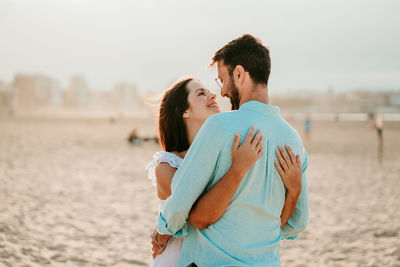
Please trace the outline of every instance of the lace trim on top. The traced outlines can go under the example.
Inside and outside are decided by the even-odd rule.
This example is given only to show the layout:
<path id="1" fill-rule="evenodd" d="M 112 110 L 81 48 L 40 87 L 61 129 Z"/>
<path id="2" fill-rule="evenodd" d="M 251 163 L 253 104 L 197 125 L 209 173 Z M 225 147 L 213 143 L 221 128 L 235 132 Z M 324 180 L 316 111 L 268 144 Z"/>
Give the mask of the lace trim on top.
<path id="1" fill-rule="evenodd" d="M 156 185 L 156 181 L 155 168 L 158 163 L 160 163 L 164 162 L 175 168 L 179 168 L 183 160 L 183 159 L 176 155 L 176 154 L 164 151 L 157 151 L 153 156 L 153 160 L 149 163 L 147 165 L 145 169 L 148 173 L 148 178 L 152 181 L 154 185 Z"/>

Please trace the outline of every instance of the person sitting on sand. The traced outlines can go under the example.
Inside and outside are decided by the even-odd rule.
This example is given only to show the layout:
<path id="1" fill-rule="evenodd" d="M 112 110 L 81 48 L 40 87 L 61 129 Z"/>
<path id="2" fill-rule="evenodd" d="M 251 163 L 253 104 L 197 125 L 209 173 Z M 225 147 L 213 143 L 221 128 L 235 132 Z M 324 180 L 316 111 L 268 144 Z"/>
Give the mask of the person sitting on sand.
<path id="1" fill-rule="evenodd" d="M 129 135 L 127 139 L 128 142 L 134 145 L 141 145 L 143 140 L 143 142 L 151 142 L 158 143 L 158 138 L 155 136 L 145 137 L 141 137 L 139 136 L 137 128 L 134 128 Z"/>
<path id="2" fill-rule="evenodd" d="M 134 128 L 129 135 L 127 139 L 129 143 L 136 145 L 140 145 L 142 142 L 141 138 L 139 137 L 138 132 L 136 128 Z"/>

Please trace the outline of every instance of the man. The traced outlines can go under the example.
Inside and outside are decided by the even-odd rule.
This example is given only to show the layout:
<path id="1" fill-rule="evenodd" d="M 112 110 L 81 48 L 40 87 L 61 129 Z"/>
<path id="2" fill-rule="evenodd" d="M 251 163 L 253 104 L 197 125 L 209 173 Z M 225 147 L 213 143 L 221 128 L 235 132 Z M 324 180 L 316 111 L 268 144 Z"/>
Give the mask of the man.
<path id="1" fill-rule="evenodd" d="M 279 247 L 280 239 L 294 239 L 305 227 L 308 220 L 308 187 L 305 172 L 308 162 L 307 155 L 297 132 L 279 116 L 279 108 L 268 105 L 268 81 L 270 70 L 269 50 L 258 40 L 250 35 L 244 35 L 228 43 L 216 52 L 211 63 L 218 65 L 218 83 L 221 87 L 221 95 L 230 98 L 233 112 L 216 114 L 208 119 L 199 131 L 182 164 L 174 176 L 171 187 L 172 192 L 158 218 L 158 233 L 185 237 L 182 247 L 178 266 L 281 266 Z M 240 183 L 224 215 L 215 223 L 204 229 L 199 229 L 186 222 L 190 211 L 196 200 L 222 177 L 230 167 L 232 142 L 237 132 L 244 138 L 252 125 L 264 133 L 264 152 L 262 156 L 246 174 Z M 285 144 L 289 144 L 295 154 L 300 155 L 302 163 L 302 194 L 287 192 L 274 165 L 276 160 L 275 151 Z M 281 215 L 286 193 L 288 201 L 297 201 L 297 206 L 284 228 L 281 231 Z"/>

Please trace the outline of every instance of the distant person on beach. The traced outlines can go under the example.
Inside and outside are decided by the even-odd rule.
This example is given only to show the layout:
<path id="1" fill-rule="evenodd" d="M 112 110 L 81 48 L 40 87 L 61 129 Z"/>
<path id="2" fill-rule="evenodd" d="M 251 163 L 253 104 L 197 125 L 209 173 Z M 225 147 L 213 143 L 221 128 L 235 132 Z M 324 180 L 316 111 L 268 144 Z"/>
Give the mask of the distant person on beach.
<path id="1" fill-rule="evenodd" d="M 379 164 L 382 164 L 383 160 L 383 114 L 379 112 L 378 112 L 375 117 L 374 125 L 376 130 L 377 130 L 378 142 L 378 160 Z"/>
<path id="2" fill-rule="evenodd" d="M 130 144 L 137 145 L 141 145 L 143 141 L 144 142 L 151 142 L 158 143 L 158 139 L 156 136 L 144 137 L 139 136 L 137 128 L 134 128 L 130 133 L 127 139 L 127 140 Z"/>
<path id="3" fill-rule="evenodd" d="M 138 134 L 138 131 L 135 127 L 131 132 L 128 137 L 128 142 L 135 145 L 139 145 L 143 142 L 142 141 Z"/>
<path id="4" fill-rule="evenodd" d="M 199 123 L 198 114 L 207 114 L 193 112 L 193 97 L 205 94 L 200 106 L 211 108 L 217 104 L 203 86 L 188 89 L 190 96 L 184 96 L 173 105 L 177 111 L 186 98 L 189 104 L 174 117 L 183 118 L 187 124 L 192 117 L 193 127 L 185 126 L 187 142 L 185 149 L 191 148 L 186 152 L 181 146 L 174 151 L 184 151 L 184 160 L 178 163 L 177 171 L 170 169 L 168 176 L 172 179 L 169 196 L 161 206 L 153 249 L 158 253 L 158 247 L 165 248 L 165 243 L 159 245 L 162 235 L 172 235 L 176 237 L 184 237 L 177 266 L 281 266 L 280 257 L 280 239 L 295 239 L 306 226 L 308 219 L 308 187 L 305 173 L 308 163 L 307 155 L 298 133 L 279 115 L 279 108 L 268 105 L 268 81 L 270 70 L 269 50 L 257 39 L 250 35 L 243 35 L 224 46 L 213 55 L 212 64 L 217 64 L 218 72 L 217 82 L 221 88 L 221 95 L 230 98 L 233 112 L 220 113 L 216 106 L 213 115 Z M 172 164 L 159 164 L 155 171 L 157 180 L 169 172 L 162 168 L 174 165 L 178 160 L 171 160 Z M 175 137 L 181 136 L 178 126 L 170 123 Z M 282 148 L 287 144 L 291 145 L 286 147 L 288 154 Z M 297 174 L 290 177 L 285 174 Z M 240 149 L 247 152 L 238 153 Z"/>
<path id="5" fill-rule="evenodd" d="M 311 115 L 307 113 L 304 121 L 304 130 L 305 138 L 308 140 L 310 140 L 311 130 Z"/>

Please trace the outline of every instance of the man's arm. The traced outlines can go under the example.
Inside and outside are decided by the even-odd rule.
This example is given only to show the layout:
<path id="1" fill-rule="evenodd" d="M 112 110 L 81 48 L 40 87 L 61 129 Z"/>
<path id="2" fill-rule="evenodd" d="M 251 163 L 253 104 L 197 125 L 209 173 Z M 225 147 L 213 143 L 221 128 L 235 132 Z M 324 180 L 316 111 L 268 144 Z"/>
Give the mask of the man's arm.
<path id="1" fill-rule="evenodd" d="M 217 161 L 223 146 L 224 139 L 222 126 L 217 117 L 213 116 L 207 120 L 199 131 L 187 154 L 182 164 L 174 175 L 171 186 L 172 194 L 168 198 L 158 217 L 158 231 L 162 234 L 170 234 L 176 236 L 182 236 L 186 235 L 186 228 L 182 229 L 186 222 L 190 211 L 193 205 L 201 194 L 202 194 L 213 177 Z"/>
<path id="2" fill-rule="evenodd" d="M 306 171 L 308 164 L 308 157 L 306 151 L 304 150 L 302 161 L 302 189 L 296 205 L 296 207 L 292 215 L 285 225 L 282 230 L 282 239 L 294 239 L 298 237 L 300 232 L 301 232 L 305 229 L 308 222 L 309 209 L 308 190 L 308 182 L 307 178 Z"/>
<path id="3" fill-rule="evenodd" d="M 241 146 L 239 148 L 240 139 L 240 135 L 236 133 L 232 148 L 232 164 L 229 170 L 205 193 L 199 198 L 192 208 L 189 214 L 188 221 L 194 226 L 200 229 L 205 229 L 219 220 L 225 212 L 245 174 L 261 156 L 263 152 L 263 138 L 259 130 L 254 137 L 255 127 L 253 126 L 247 135 Z"/>

